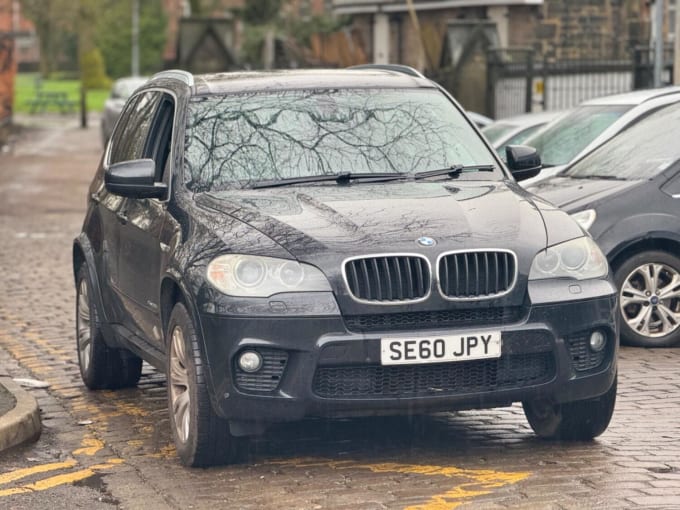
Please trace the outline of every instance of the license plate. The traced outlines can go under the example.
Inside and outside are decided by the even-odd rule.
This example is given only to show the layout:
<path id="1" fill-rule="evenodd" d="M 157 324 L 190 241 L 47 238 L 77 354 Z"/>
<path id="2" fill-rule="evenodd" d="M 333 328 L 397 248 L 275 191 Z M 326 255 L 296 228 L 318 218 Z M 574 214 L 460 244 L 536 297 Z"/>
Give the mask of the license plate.
<path id="1" fill-rule="evenodd" d="M 488 331 L 477 333 L 469 333 L 457 335 L 440 335 L 424 338 L 381 338 L 381 365 L 436 363 L 471 360 L 490 358 L 497 358 L 501 356 L 501 331 Z"/>

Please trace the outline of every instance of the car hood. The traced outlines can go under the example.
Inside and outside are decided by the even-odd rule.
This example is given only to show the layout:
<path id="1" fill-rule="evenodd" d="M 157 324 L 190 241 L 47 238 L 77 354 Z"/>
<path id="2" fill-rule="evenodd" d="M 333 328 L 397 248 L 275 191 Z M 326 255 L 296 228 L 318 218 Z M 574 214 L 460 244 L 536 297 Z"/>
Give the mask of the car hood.
<path id="1" fill-rule="evenodd" d="M 612 195 L 617 194 L 637 184 L 639 181 L 632 181 L 597 179 L 581 179 L 564 176 L 559 176 L 538 183 L 528 188 L 529 191 L 558 206 L 568 211 L 580 210 L 591 206 L 596 202 Z"/>
<path id="2" fill-rule="evenodd" d="M 226 191 L 201 195 L 197 200 L 199 205 L 234 217 L 263 233 L 299 260 L 316 261 L 328 254 L 350 256 L 373 253 L 419 252 L 430 253 L 448 250 L 490 248 L 508 248 L 517 251 L 529 250 L 535 253 L 546 246 L 545 226 L 541 214 L 528 194 L 513 191 L 505 182 L 449 182 L 443 183 L 397 183 L 338 185 L 328 185 L 252 190 Z M 421 247 L 416 241 L 425 235 L 436 240 L 436 247 Z"/>

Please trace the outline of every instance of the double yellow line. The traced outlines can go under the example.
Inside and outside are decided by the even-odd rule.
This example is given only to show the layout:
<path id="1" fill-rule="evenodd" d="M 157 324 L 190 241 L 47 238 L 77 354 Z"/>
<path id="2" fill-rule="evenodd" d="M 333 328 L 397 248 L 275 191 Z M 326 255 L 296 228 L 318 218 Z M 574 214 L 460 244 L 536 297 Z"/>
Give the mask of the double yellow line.
<path id="1" fill-rule="evenodd" d="M 104 463 L 96 464 L 80 469 L 43 478 L 31 483 L 4 489 L 0 489 L 0 497 L 1 497 L 47 490 L 65 484 L 69 484 L 89 478 L 99 471 L 110 469 L 124 462 L 121 458 L 111 458 Z M 79 465 L 75 457 L 64 461 L 42 464 L 26 468 L 19 469 L 0 474 L 0 487 L 26 478 L 45 473 L 51 473 L 62 470 L 69 470 Z M 104 447 L 100 440 L 89 438 L 84 438 L 80 448 L 73 451 L 73 455 L 93 456 Z"/>

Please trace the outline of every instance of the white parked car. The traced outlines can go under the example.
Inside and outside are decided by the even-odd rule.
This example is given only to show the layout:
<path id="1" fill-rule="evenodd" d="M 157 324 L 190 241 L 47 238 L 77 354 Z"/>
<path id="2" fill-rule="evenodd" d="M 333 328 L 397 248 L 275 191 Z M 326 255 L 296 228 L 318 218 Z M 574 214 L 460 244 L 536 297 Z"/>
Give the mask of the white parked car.
<path id="1" fill-rule="evenodd" d="M 623 130 L 665 105 L 680 102 L 680 87 L 667 87 L 663 88 L 643 90 L 589 100 L 582 103 L 568 114 L 557 119 L 522 143 L 537 149 L 543 163 L 544 168 L 536 177 L 522 181 L 522 186 L 527 187 L 559 173 L 569 165 L 585 156 Z"/>
<path id="2" fill-rule="evenodd" d="M 530 113 L 501 119 L 497 120 L 481 129 L 481 131 L 501 156 L 505 157 L 505 147 L 509 145 L 521 145 L 530 137 L 536 133 L 543 127 L 566 113 L 561 110 L 559 111 L 550 111 Z"/>
<path id="3" fill-rule="evenodd" d="M 466 113 L 468 116 L 475 124 L 478 128 L 482 128 L 489 125 L 494 122 L 493 119 L 481 114 L 477 113 L 473 111 L 467 111 Z"/>

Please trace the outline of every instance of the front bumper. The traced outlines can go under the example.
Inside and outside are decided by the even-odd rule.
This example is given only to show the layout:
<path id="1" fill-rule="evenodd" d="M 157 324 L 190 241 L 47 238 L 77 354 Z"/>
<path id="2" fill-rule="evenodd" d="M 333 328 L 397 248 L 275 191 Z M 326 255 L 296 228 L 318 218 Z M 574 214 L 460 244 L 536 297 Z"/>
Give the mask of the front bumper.
<path id="1" fill-rule="evenodd" d="M 592 292 L 584 292 L 580 300 L 550 302 L 555 293 L 545 292 L 545 303 L 525 307 L 518 316 L 503 315 L 493 319 L 502 322 L 487 326 L 463 324 L 454 328 L 413 327 L 396 331 L 380 320 L 363 326 L 339 316 L 313 317 L 240 317 L 201 312 L 200 316 L 214 409 L 223 418 L 246 423 L 267 423 L 298 420 L 308 416 L 351 416 L 417 413 L 435 411 L 497 407 L 535 398 L 546 398 L 566 402 L 599 396 L 609 389 L 615 377 L 618 332 L 615 315 L 616 295 L 607 281 L 608 293 L 594 297 Z M 502 331 L 502 354 L 498 359 L 400 366 L 380 366 L 380 340 L 382 336 L 416 338 L 455 333 L 478 332 L 486 330 Z M 265 360 L 265 367 L 255 376 L 245 374 L 236 367 L 236 355 L 247 348 L 259 351 Z M 588 350 L 588 339 L 594 328 L 603 331 L 608 339 L 606 347 L 600 355 Z M 534 296 L 542 296 L 538 286 Z"/>

